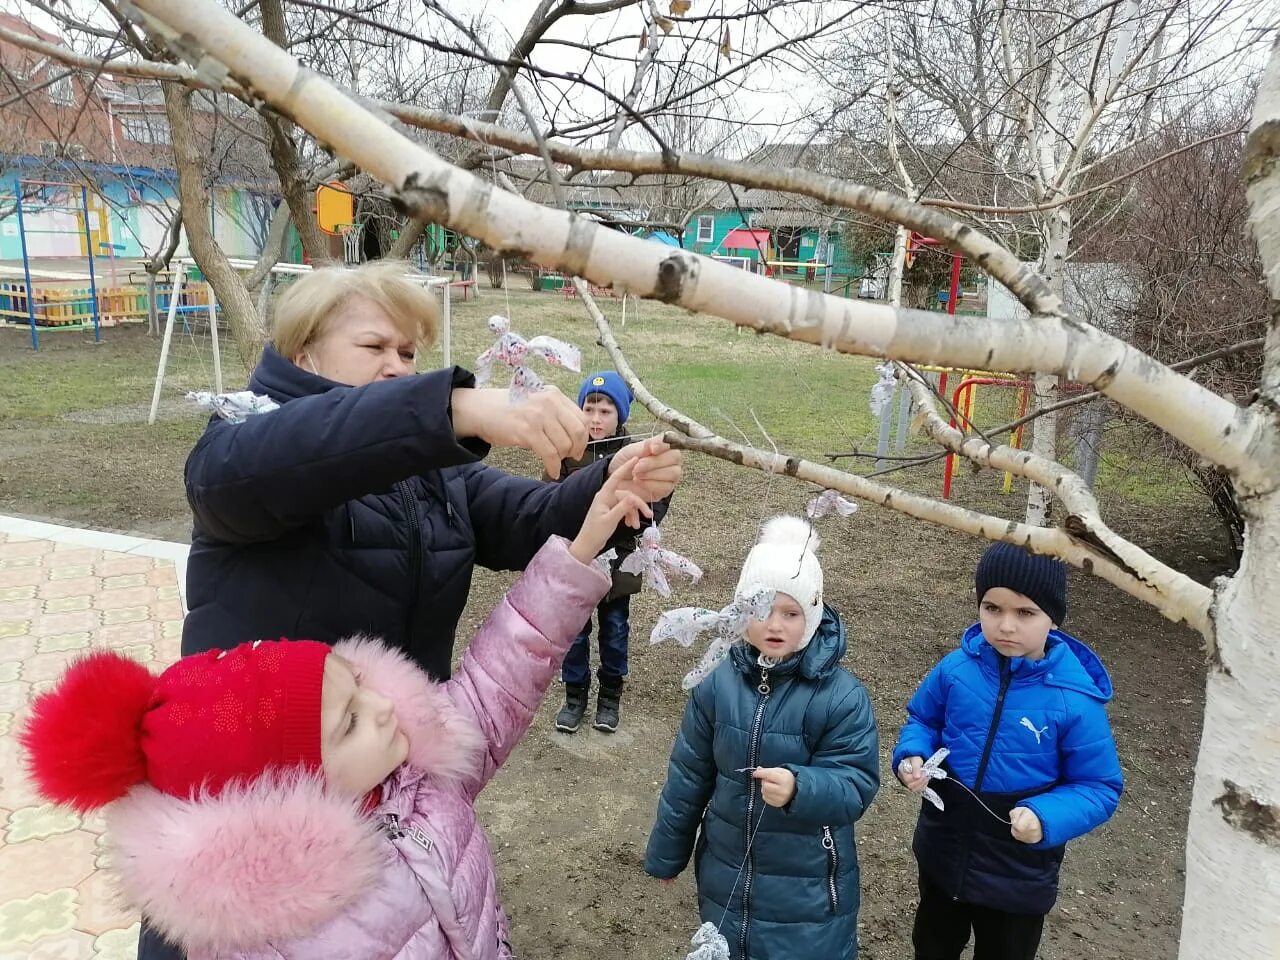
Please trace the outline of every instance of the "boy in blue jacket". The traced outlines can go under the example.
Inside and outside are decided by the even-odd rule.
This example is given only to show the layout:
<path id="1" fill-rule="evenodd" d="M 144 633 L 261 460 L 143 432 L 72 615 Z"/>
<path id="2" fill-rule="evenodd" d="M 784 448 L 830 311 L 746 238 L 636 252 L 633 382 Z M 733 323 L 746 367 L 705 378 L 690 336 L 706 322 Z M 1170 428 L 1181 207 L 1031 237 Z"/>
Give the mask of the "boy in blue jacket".
<path id="1" fill-rule="evenodd" d="M 700 916 L 724 934 L 733 960 L 855 960 L 860 887 L 854 824 L 868 808 L 879 786 L 878 738 L 871 703 L 864 686 L 840 664 L 847 646 L 839 614 L 823 603 L 823 575 L 815 553 L 819 538 L 803 519 L 783 516 L 770 520 L 745 562 L 734 597 L 740 602 L 763 591 L 773 595 L 767 618 L 748 622 L 743 639 L 690 693 L 645 855 L 645 871 L 665 881 L 679 875 L 694 856 Z"/>
<path id="2" fill-rule="evenodd" d="M 976 960 L 1035 960 L 1045 916 L 1056 901 L 1059 871 L 1067 842 L 1096 828 L 1114 814 L 1123 787 L 1122 773 L 1105 708 L 1113 693 L 1103 664 L 1088 646 L 1058 629 L 1067 610 L 1066 570 L 1062 563 L 998 542 L 983 554 L 975 574 L 980 620 L 964 633 L 960 645 L 931 671 L 908 704 L 908 718 L 893 754 L 894 769 L 905 786 L 917 794 L 931 786 L 944 806 L 923 801 L 912 846 L 919 865 L 920 901 L 912 933 L 916 960 L 958 960 L 972 933 Z M 950 752 L 943 764 L 947 777 L 931 780 L 923 770 L 924 760 L 945 746 Z"/>

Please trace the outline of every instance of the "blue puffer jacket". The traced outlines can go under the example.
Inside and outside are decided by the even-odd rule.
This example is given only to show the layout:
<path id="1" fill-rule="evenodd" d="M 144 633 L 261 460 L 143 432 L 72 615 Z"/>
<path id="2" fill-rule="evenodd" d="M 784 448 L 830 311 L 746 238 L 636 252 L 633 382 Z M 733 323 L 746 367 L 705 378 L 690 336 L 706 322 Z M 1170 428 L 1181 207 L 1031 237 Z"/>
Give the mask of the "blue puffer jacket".
<path id="1" fill-rule="evenodd" d="M 276 399 L 281 409 L 234 424 L 214 417 L 187 460 L 185 480 L 195 524 L 187 575 L 190 612 L 183 627 L 183 655 L 260 638 L 300 637 L 332 641 L 360 632 L 375 634 L 404 651 L 436 678 L 449 677 L 455 628 L 467 600 L 474 563 L 493 569 L 522 569 L 552 533 L 573 538 L 606 473 L 603 461 L 555 485 L 515 476 L 477 461 L 489 451 L 485 443 L 455 438 L 451 420 L 451 391 L 475 383 L 460 367 L 356 387 L 343 386 L 305 371 L 268 346 L 248 388 Z"/>
<path id="2" fill-rule="evenodd" d="M 846 650 L 844 630 L 836 612 L 827 606 L 817 633 L 802 653 L 767 671 L 758 666 L 756 651 L 743 643 L 691 693 L 674 747 L 645 859 L 646 872 L 663 879 L 680 874 L 694 851 L 701 919 L 721 926 L 735 960 L 806 957 L 846 960 L 856 957 L 859 872 L 853 825 L 873 799 L 879 784 L 878 738 L 870 700 L 862 684 L 839 664 Z M 764 805 L 758 783 L 741 767 L 787 767 L 796 777 L 796 795 L 785 809 Z M 744 870 L 749 834 L 757 829 Z"/>
<path id="3" fill-rule="evenodd" d="M 1043 660 L 1003 656 L 986 642 L 979 623 L 966 630 L 959 649 L 949 654 L 931 671 L 908 704 L 908 718 L 893 754 L 894 770 L 904 757 L 927 757 L 944 745 L 951 751 L 946 764 L 949 773 L 977 792 L 991 809 L 1004 818 L 1015 805 L 1030 808 L 1042 822 L 1043 841 L 1031 846 L 1012 839 L 1009 827 L 982 809 L 968 793 L 947 780 L 931 782 L 946 804 L 943 812 L 923 800 L 913 845 L 921 869 L 959 900 L 1012 912 L 1046 914 L 1056 900 L 1058 874 L 1066 843 L 1104 823 L 1115 811 L 1124 784 L 1105 707 L 1113 688 L 1104 666 L 1089 647 L 1062 631 L 1050 631 Z"/>

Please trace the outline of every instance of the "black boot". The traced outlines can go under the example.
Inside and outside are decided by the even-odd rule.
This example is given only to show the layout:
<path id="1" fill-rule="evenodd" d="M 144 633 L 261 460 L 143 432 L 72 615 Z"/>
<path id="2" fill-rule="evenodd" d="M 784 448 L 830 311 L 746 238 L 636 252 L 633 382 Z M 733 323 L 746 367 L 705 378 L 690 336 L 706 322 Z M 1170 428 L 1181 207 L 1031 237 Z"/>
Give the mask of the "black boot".
<path id="1" fill-rule="evenodd" d="M 623 689 L 623 680 L 619 678 L 612 680 L 601 680 L 600 687 L 597 697 L 597 707 L 593 727 L 599 731 L 609 733 L 615 732 L 619 726 L 620 701 Z"/>
<path id="2" fill-rule="evenodd" d="M 565 684 L 565 703 L 555 719 L 555 726 L 558 731 L 572 733 L 577 731 L 587 708 L 589 685 Z"/>

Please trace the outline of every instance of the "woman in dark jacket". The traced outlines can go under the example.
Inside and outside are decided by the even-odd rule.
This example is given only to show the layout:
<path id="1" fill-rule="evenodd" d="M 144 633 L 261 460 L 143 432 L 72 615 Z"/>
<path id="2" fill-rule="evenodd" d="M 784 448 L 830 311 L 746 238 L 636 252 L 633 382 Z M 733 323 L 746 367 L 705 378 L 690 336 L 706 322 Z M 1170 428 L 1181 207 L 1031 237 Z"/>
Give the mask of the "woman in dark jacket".
<path id="1" fill-rule="evenodd" d="M 262 638 L 297 637 L 332 642 L 360 631 L 383 637 L 440 680 L 449 677 L 456 624 L 466 603 L 474 564 L 502 570 L 522 569 L 551 534 L 574 535 L 606 474 L 637 457 L 633 490 L 652 502 L 669 495 L 680 475 L 680 455 L 655 438 L 626 446 L 612 457 L 557 484 L 517 477 L 480 463 L 492 445 L 530 449 L 557 476 L 562 458 L 582 456 L 587 435 L 580 409 L 552 388 L 511 403 L 505 389 L 475 389 L 472 375 L 458 367 L 415 376 L 416 349 L 434 341 L 437 311 L 433 295 L 405 275 L 406 264 L 378 263 L 351 270 L 325 268 L 304 276 L 280 297 L 271 339 L 248 388 L 275 401 L 280 408 L 234 423 L 214 417 L 187 460 L 185 482 L 194 522 L 187 576 L 189 608 L 181 640 L 184 655 Z M 163 960 L 180 956 L 144 927 L 139 960 Z"/>
<path id="2" fill-rule="evenodd" d="M 281 406 L 237 424 L 214 418 L 188 458 L 184 479 L 195 522 L 187 574 L 190 611 L 183 631 L 183 655 L 254 639 L 287 636 L 334 640 L 359 632 L 373 633 L 405 651 L 437 679 L 449 676 L 456 624 L 466 603 L 474 563 L 496 570 L 521 570 L 551 534 L 573 534 L 608 470 L 636 456 L 642 496 L 656 501 L 670 493 L 680 469 L 679 454 L 654 441 L 622 447 L 613 457 L 556 485 L 514 476 L 480 462 L 491 444 L 531 449 L 557 474 L 562 457 L 582 455 L 587 437 L 580 410 L 556 390 L 546 389 L 512 404 L 505 390 L 476 390 L 472 375 L 457 367 L 413 377 L 416 343 L 430 344 L 435 334 L 435 298 L 405 275 L 403 265 L 382 263 L 348 271 L 330 267 L 303 277 L 281 297 L 270 343 L 248 386 Z"/>

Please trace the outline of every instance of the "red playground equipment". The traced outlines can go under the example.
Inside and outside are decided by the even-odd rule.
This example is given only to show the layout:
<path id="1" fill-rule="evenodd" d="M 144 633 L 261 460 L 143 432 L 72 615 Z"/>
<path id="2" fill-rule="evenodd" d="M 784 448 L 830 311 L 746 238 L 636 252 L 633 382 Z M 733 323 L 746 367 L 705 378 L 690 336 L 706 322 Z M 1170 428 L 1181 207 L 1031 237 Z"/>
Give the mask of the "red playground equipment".
<path id="1" fill-rule="evenodd" d="M 1019 389 L 1017 420 L 1026 415 L 1033 383 L 1029 380 L 1018 380 L 996 376 L 971 376 L 961 380 L 952 393 L 952 408 L 955 412 L 950 419 L 950 427 L 957 427 L 957 413 L 964 421 L 963 429 L 968 430 L 973 424 L 972 418 L 976 401 L 976 388 L 981 385 Z M 950 497 L 957 455 L 953 454 L 946 457 L 942 494 L 944 501 Z M 1015 449 L 1021 449 L 1024 426 L 1020 425 L 1015 432 L 1010 445 Z M 1012 475 L 1005 471 L 1002 492 L 1008 494 L 1012 486 Z M 940 377 L 939 390 L 945 389 L 945 372 Z"/>

